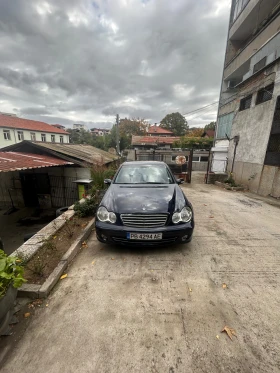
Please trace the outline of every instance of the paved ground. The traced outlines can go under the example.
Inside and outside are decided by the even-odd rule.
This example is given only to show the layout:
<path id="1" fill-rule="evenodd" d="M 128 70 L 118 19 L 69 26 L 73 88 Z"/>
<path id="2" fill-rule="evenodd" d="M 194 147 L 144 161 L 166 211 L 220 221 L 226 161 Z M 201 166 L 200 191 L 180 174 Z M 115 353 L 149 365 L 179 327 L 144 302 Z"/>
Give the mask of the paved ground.
<path id="1" fill-rule="evenodd" d="M 226 191 L 211 185 L 198 184 L 183 187 L 195 207 L 197 226 L 192 244 L 158 249 L 133 250 L 125 248 L 106 248 L 91 237 L 88 247 L 81 252 L 68 272 L 68 277 L 61 281 L 48 300 L 48 306 L 36 311 L 27 330 L 2 369 L 1 373 L 36 373 L 40 372 L 57 373 L 105 373 L 134 372 L 171 373 L 252 372 L 269 373 L 280 372 L 280 328 L 279 317 L 280 301 L 279 280 L 280 248 L 280 210 L 276 207 L 251 199 L 240 193 Z M 237 336 L 232 341 L 221 331 L 225 325 L 235 329 Z"/>

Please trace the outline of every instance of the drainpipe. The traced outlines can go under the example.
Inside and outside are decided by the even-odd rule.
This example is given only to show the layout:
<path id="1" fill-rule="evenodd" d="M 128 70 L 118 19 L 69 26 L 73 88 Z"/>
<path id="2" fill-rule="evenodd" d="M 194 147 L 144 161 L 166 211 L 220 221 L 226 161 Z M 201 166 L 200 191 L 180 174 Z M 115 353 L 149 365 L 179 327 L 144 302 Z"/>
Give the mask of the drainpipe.
<path id="1" fill-rule="evenodd" d="M 240 138 L 238 134 L 236 137 L 235 135 L 233 139 L 234 141 L 234 151 L 232 164 L 231 173 L 233 173 L 234 165 L 235 161 L 236 151 L 239 141 Z"/>
<path id="2" fill-rule="evenodd" d="M 15 131 L 15 129 L 13 129 L 14 136 L 15 144 L 17 143 Z"/>

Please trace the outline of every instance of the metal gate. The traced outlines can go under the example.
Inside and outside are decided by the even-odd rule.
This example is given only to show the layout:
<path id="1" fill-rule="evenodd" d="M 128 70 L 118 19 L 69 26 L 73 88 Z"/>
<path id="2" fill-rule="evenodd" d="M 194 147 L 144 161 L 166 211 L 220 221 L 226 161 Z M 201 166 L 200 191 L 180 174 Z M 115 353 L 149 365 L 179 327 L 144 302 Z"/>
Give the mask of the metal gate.
<path id="1" fill-rule="evenodd" d="M 192 164 L 193 154 L 193 150 L 180 151 L 172 150 L 149 150 L 151 151 L 143 150 L 135 150 L 135 160 L 140 161 L 162 161 L 167 163 L 174 175 L 178 175 L 175 177 L 183 177 L 183 179 L 189 183 L 191 183 Z M 176 158 L 178 156 L 185 156 L 187 160 L 186 164 L 181 165 L 177 165 L 173 159 L 174 157 Z"/>
<path id="2" fill-rule="evenodd" d="M 77 179 L 74 177 L 54 176 L 50 176 L 51 196 L 52 206 L 55 207 L 70 206 L 75 203 L 78 199 L 78 194 L 77 185 L 72 182 Z"/>

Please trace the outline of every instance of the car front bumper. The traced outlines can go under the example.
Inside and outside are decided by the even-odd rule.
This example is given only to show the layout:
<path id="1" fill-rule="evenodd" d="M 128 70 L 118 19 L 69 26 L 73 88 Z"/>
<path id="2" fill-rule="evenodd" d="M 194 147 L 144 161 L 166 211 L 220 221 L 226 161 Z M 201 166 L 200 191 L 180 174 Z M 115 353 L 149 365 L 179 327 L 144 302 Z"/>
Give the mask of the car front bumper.
<path id="1" fill-rule="evenodd" d="M 162 227 L 158 228 L 136 228 L 111 224 L 107 223 L 103 223 L 97 220 L 95 224 L 96 230 L 96 234 L 99 241 L 105 243 L 116 244 L 120 244 L 147 245 L 155 245 L 175 243 L 189 242 L 191 240 L 194 227 L 194 222 L 192 221 L 188 223 Z M 127 238 L 127 233 L 162 233 L 162 240 L 131 240 Z"/>

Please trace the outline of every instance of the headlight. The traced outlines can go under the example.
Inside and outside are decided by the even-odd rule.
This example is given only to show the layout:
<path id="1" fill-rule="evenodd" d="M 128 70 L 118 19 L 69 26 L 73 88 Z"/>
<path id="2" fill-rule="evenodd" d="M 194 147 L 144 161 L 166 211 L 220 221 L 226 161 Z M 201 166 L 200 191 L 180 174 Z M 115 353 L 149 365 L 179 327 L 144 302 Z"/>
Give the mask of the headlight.
<path id="1" fill-rule="evenodd" d="M 191 220 L 192 216 L 192 210 L 188 207 L 184 207 L 181 211 L 181 220 L 184 222 L 189 222 Z"/>
<path id="2" fill-rule="evenodd" d="M 107 212 L 109 211 L 104 207 L 102 206 L 98 208 L 97 213 L 97 217 L 99 221 L 104 222 L 109 222 L 113 224 L 116 222 L 116 217 L 115 213 L 111 212 Z"/>
<path id="3" fill-rule="evenodd" d="M 172 217 L 172 222 L 175 224 L 182 222 L 186 223 L 190 221 L 192 217 L 192 211 L 189 207 L 185 207 L 180 211 L 182 212 L 175 212 Z"/>

